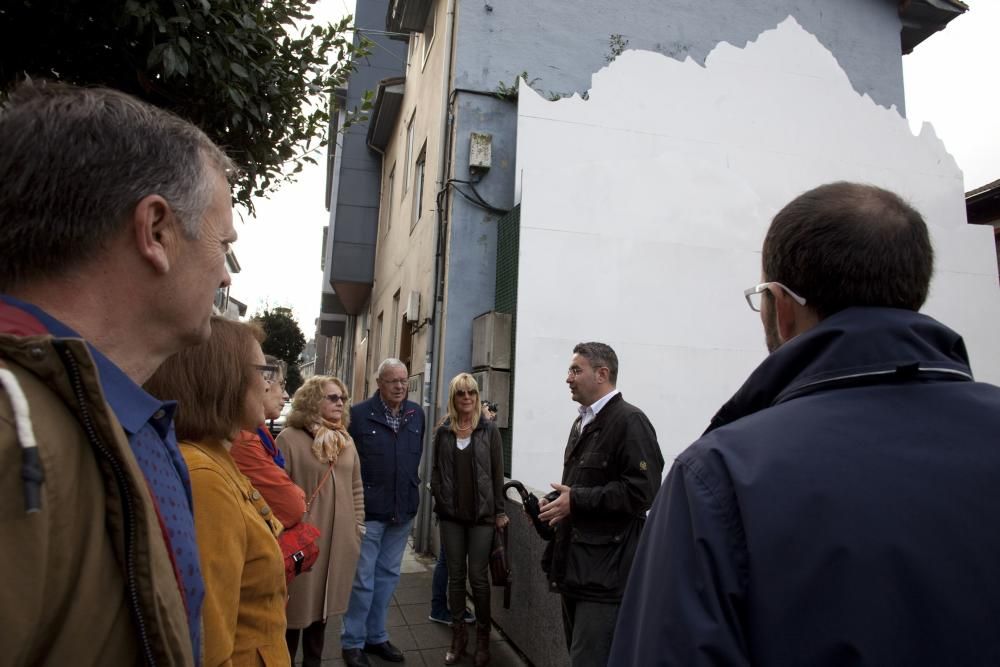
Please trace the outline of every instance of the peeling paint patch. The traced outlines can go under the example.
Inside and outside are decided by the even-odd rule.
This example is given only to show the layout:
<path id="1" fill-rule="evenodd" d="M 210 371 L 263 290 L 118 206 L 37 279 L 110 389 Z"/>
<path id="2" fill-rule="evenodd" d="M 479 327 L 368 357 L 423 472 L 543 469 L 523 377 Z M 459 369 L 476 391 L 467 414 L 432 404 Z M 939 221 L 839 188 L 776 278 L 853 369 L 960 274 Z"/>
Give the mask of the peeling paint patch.
<path id="1" fill-rule="evenodd" d="M 620 390 L 651 417 L 668 461 L 701 433 L 713 413 L 766 355 L 760 319 L 745 306 L 741 292 L 760 278 L 760 245 L 772 215 L 794 196 L 819 184 L 837 180 L 867 181 L 897 191 L 922 211 L 931 228 L 937 256 L 937 270 L 925 311 L 963 333 L 978 378 L 1000 383 L 1000 355 L 992 334 L 1000 327 L 1000 302 L 991 230 L 965 224 L 962 175 L 929 124 L 915 137 L 903 117 L 857 93 L 831 53 L 791 17 L 742 48 L 720 43 L 701 65 L 689 58 L 682 63 L 653 51 L 626 51 L 593 76 L 588 100 L 576 96 L 551 102 L 526 86 L 519 93 L 517 160 L 521 211 L 513 475 L 540 490 L 559 477 L 566 434 L 576 410 L 562 382 L 573 345 L 582 340 L 606 340 L 620 356 Z"/>

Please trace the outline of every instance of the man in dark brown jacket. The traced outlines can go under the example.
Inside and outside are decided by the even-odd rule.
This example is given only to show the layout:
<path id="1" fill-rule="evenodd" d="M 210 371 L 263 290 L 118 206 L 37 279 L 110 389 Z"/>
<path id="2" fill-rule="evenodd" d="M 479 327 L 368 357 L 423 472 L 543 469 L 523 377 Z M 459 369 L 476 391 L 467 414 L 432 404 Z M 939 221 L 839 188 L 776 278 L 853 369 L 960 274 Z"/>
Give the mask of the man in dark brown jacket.
<path id="1" fill-rule="evenodd" d="M 167 357 L 208 337 L 215 290 L 230 283 L 224 257 L 235 237 L 227 176 L 232 163 L 201 131 L 181 119 L 113 90 L 81 88 L 41 82 L 16 87 L 0 114 L 0 293 L 0 505 L 5 509 L 0 525 L 0 640 L 6 665 L 188 665 L 200 663 L 203 585 L 195 540 L 188 473 L 179 455 L 172 425 L 174 404 L 153 399 L 140 386 Z"/>
<path id="2" fill-rule="evenodd" d="M 613 349 L 604 343 L 590 342 L 576 345 L 566 379 L 574 400 L 580 404 L 580 416 L 573 422 L 566 450 L 562 484 L 551 484 L 557 493 L 542 499 L 540 517 L 554 527 L 555 534 L 543 557 L 543 566 L 548 574 L 551 590 L 562 594 L 564 627 L 572 666 L 605 666 L 621 600 L 646 514 L 660 485 L 664 462 L 652 425 L 640 409 L 624 401 L 616 386 L 619 361 Z"/>

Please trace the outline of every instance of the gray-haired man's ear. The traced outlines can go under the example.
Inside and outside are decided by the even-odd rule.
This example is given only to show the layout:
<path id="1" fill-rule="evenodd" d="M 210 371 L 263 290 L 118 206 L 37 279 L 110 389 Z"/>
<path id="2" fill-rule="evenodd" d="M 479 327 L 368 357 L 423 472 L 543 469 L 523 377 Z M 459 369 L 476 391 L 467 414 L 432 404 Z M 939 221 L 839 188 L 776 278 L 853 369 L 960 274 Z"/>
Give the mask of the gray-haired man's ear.
<path id="1" fill-rule="evenodd" d="M 133 210 L 131 223 L 136 246 L 139 253 L 150 265 L 156 273 L 165 274 L 170 270 L 172 259 L 177 251 L 173 247 L 177 240 L 180 232 L 175 215 L 166 200 L 158 195 L 148 195 L 138 202 Z"/>

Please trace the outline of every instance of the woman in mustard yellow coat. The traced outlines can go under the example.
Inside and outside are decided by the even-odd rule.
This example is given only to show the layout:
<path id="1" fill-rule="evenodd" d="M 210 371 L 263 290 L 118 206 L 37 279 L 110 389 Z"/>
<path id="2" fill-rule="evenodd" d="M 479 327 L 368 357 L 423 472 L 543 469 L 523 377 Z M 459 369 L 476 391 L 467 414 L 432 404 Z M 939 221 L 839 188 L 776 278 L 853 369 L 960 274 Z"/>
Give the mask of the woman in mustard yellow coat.
<path id="1" fill-rule="evenodd" d="M 238 470 L 229 452 L 231 441 L 241 428 L 252 428 L 263 421 L 263 401 L 271 369 L 265 365 L 257 330 L 245 324 L 213 317 L 210 340 L 171 357 L 146 384 L 147 391 L 162 399 L 179 401 L 175 423 L 182 454 L 190 471 L 196 533 L 206 592 L 203 610 L 204 667 L 258 665 L 287 667 L 290 663 L 284 639 L 286 590 L 283 560 L 276 538 L 282 528 L 261 496 Z"/>

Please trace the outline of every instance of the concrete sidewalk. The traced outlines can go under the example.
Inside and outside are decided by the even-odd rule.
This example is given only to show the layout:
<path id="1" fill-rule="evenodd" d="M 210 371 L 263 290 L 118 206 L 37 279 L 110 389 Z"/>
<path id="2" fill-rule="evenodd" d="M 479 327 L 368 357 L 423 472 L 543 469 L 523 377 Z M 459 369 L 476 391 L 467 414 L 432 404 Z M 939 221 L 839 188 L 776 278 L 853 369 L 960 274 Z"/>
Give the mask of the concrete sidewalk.
<path id="1" fill-rule="evenodd" d="M 409 544 L 401 568 L 401 578 L 388 612 L 387 626 L 392 643 L 405 652 L 405 663 L 390 663 L 371 655 L 367 656 L 373 666 L 401 665 L 407 667 L 444 665 L 444 654 L 450 645 L 451 631 L 449 627 L 429 621 L 432 575 L 435 559 L 415 554 Z M 494 628 L 491 637 L 491 667 L 524 667 L 529 665 Z M 343 665 L 340 647 L 341 620 L 338 615 L 328 618 L 323 666 Z M 474 647 L 474 626 L 468 626 L 470 631 L 469 652 L 458 664 L 471 666 Z M 501 600 L 502 589 L 493 588 L 494 604 Z M 295 665 L 301 665 L 301 647 Z"/>

